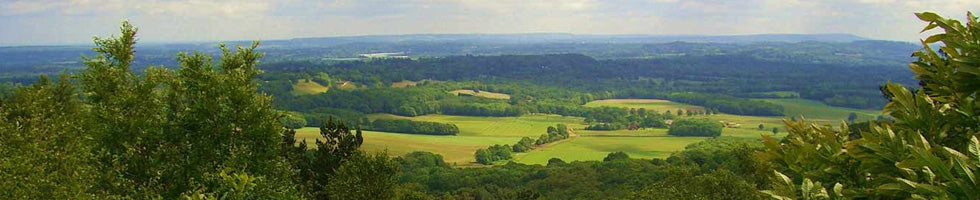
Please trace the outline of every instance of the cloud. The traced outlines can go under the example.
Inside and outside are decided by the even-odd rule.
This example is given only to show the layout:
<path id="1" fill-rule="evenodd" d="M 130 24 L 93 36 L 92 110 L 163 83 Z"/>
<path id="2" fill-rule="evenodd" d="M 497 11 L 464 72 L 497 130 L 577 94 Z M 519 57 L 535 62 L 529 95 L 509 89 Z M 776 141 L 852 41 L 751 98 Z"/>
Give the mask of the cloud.
<path id="1" fill-rule="evenodd" d="M 774 33 L 851 33 L 872 38 L 913 41 L 921 37 L 918 32 L 924 24 L 913 17 L 912 12 L 931 11 L 961 19 L 967 10 L 979 10 L 980 1 L 972 0 L 763 0 L 730 1 L 726 0 L 555 0 L 545 1 L 511 0 L 332 0 L 26 0 L 0 1 L 0 45 L 23 44 L 87 43 L 92 35 L 107 35 L 114 32 L 120 20 L 128 19 L 141 28 L 143 41 L 229 40 L 276 39 L 346 35 L 430 33 L 492 33 L 565 32 L 585 34 L 704 34 L 708 35 Z"/>

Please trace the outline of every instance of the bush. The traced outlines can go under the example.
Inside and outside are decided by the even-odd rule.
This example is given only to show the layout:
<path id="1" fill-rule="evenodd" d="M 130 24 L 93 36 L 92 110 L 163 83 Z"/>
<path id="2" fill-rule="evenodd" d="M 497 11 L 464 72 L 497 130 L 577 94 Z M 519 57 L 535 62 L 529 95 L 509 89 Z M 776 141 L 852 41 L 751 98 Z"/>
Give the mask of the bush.
<path id="1" fill-rule="evenodd" d="M 712 122 L 711 120 L 707 119 L 678 119 L 671 125 L 668 131 L 668 135 L 679 136 L 702 136 L 716 137 L 721 135 L 722 125 L 716 122 Z"/>
<path id="2" fill-rule="evenodd" d="M 449 124 L 433 122 L 414 121 L 401 119 L 378 119 L 373 122 L 371 127 L 366 128 L 370 130 L 392 132 L 416 134 L 437 135 L 457 135 L 459 132 L 459 128 L 453 124 Z"/>

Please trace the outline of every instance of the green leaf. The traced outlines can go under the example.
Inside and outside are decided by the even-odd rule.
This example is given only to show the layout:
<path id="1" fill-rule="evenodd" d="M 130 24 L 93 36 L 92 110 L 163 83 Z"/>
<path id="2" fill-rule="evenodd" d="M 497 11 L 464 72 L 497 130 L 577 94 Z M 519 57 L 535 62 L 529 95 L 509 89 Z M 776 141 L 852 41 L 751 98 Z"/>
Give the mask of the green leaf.
<path id="1" fill-rule="evenodd" d="M 919 19 L 923 21 L 932 22 L 942 18 L 938 15 L 934 13 L 930 12 L 924 12 L 920 13 L 917 13 L 915 14 Z"/>
<path id="2" fill-rule="evenodd" d="M 944 40 L 946 35 L 944 34 L 936 34 L 927 38 L 924 42 L 927 43 L 933 43 Z"/>

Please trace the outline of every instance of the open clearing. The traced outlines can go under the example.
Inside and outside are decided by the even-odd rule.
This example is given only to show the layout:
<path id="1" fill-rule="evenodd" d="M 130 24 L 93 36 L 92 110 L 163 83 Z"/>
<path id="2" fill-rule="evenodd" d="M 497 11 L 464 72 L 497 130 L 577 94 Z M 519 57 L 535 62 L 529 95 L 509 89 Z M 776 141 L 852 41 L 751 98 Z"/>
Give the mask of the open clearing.
<path id="1" fill-rule="evenodd" d="M 586 103 L 585 106 L 590 107 L 597 107 L 606 106 L 613 107 L 636 108 L 636 109 L 643 108 L 647 110 L 652 110 L 661 113 L 668 111 L 675 112 L 679 109 L 685 110 L 703 110 L 702 107 L 657 99 L 607 99 L 605 100 L 599 100 Z"/>
<path id="2" fill-rule="evenodd" d="M 817 119 L 831 119 L 846 120 L 851 112 L 856 113 L 858 117 L 857 121 L 864 121 L 876 119 L 878 115 L 881 115 L 880 111 L 847 108 L 830 106 L 818 101 L 803 99 L 759 99 L 761 100 L 781 105 L 785 108 L 784 114 L 787 116 L 797 116 L 804 115 L 804 117 L 808 119 L 812 118 Z"/>
<path id="3" fill-rule="evenodd" d="M 296 95 L 315 94 L 326 92 L 329 90 L 329 87 L 320 84 L 316 82 L 312 81 L 308 79 L 298 80 L 294 85 L 293 83 L 292 90 L 293 88 L 292 94 Z"/>
<path id="4" fill-rule="evenodd" d="M 510 99 L 510 95 L 501 93 L 497 93 L 484 91 L 464 90 L 455 90 L 450 92 L 456 95 L 463 94 L 468 94 L 474 96 L 487 98 L 494 99 L 502 99 L 506 100 Z"/>
<path id="5" fill-rule="evenodd" d="M 516 117 L 492 117 L 437 115 L 430 115 L 407 117 L 388 114 L 372 114 L 367 117 L 371 119 L 389 118 L 457 124 L 461 133 L 457 136 L 418 135 L 370 131 L 364 131 L 365 142 L 361 149 L 374 152 L 387 150 L 393 156 L 403 155 L 413 151 L 428 151 L 443 155 L 448 162 L 460 166 L 475 166 L 473 154 L 476 150 L 495 144 L 513 145 L 522 137 L 536 138 L 546 132 L 547 127 L 562 123 L 573 129 L 578 136 L 570 138 L 564 141 L 528 152 L 516 154 L 513 161 L 528 164 L 546 164 L 548 159 L 555 157 L 566 161 L 589 160 L 601 160 L 609 153 L 619 151 L 625 152 L 634 158 L 666 158 L 672 153 L 682 149 L 687 145 L 707 139 L 707 137 L 675 137 L 667 135 L 667 129 L 654 129 L 603 131 L 594 131 L 584 130 L 583 118 L 541 114 Z M 759 139 L 761 135 L 772 135 L 771 129 L 776 126 L 780 131 L 775 137 L 781 137 L 787 135 L 782 124 L 782 117 L 745 116 L 726 114 L 704 116 L 690 116 L 694 118 L 708 118 L 712 120 L 740 123 L 742 127 L 732 128 L 722 128 L 722 137 Z M 789 112 L 821 112 L 808 120 L 822 124 L 836 125 L 846 118 L 846 114 L 854 111 L 863 117 L 871 117 L 874 111 L 861 110 L 833 107 L 806 100 L 782 99 L 765 99 L 785 106 Z M 586 106 L 609 106 L 629 108 L 643 108 L 660 111 L 683 109 L 696 109 L 701 107 L 662 100 L 648 99 L 613 99 L 591 102 Z M 305 139 L 309 142 L 318 137 L 318 128 L 305 128 L 297 130 L 297 137 Z M 764 130 L 757 129 L 760 123 L 764 125 Z M 843 116 L 836 115 L 844 112 Z"/>
<path id="6" fill-rule="evenodd" d="M 610 153 L 620 151 L 626 152 L 632 158 L 665 158 L 675 151 L 682 149 L 687 145 L 707 139 L 706 137 L 576 137 L 556 145 L 541 149 L 536 149 L 528 153 L 516 154 L 514 161 L 527 164 L 547 164 L 547 161 L 552 158 L 559 158 L 567 162 L 575 161 L 594 160 L 601 160 Z"/>
<path id="7" fill-rule="evenodd" d="M 419 83 L 415 81 L 404 80 L 404 81 L 395 82 L 391 84 L 391 87 L 394 88 L 404 88 L 410 86 L 415 86 Z"/>
<path id="8" fill-rule="evenodd" d="M 502 136 L 507 137 L 521 137 L 525 136 L 535 138 L 535 139 L 542 134 L 546 134 L 547 127 L 556 125 L 562 123 L 575 130 L 579 130 L 584 129 L 583 118 L 577 117 L 566 117 L 558 115 L 547 115 L 541 114 L 516 117 L 489 117 L 467 116 L 441 115 L 428 115 L 412 117 L 407 117 L 388 114 L 372 114 L 367 117 L 373 119 L 385 118 L 406 119 L 417 121 L 424 121 L 446 123 L 451 123 L 457 125 L 460 130 L 459 136 L 489 136 L 498 137 Z M 516 143 L 515 141 L 506 144 Z"/>
<path id="9" fill-rule="evenodd" d="M 364 143 L 360 149 L 371 152 L 378 152 L 387 150 L 390 156 L 400 156 L 415 151 L 427 151 L 443 155 L 446 161 L 451 164 L 455 163 L 461 165 L 466 165 L 474 161 L 473 153 L 478 149 L 497 144 L 509 144 L 516 143 L 521 137 L 491 137 L 469 136 L 443 136 L 408 134 L 394 133 L 371 131 L 363 131 Z M 305 140 L 310 146 L 314 146 L 315 139 L 322 138 L 319 134 L 319 128 L 306 127 L 308 128 L 297 129 L 296 140 Z"/>

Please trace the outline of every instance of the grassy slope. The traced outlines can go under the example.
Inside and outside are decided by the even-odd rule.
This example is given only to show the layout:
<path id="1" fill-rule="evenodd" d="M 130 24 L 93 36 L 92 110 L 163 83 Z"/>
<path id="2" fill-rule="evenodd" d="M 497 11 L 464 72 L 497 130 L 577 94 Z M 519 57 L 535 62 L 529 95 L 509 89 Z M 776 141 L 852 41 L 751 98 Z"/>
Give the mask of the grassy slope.
<path id="1" fill-rule="evenodd" d="M 582 160 L 601 160 L 607 155 L 612 152 L 621 151 L 625 152 L 634 158 L 664 158 L 668 156 L 673 152 L 682 149 L 687 145 L 707 139 L 702 137 L 673 137 L 665 136 L 663 137 L 581 137 L 571 138 L 563 142 L 547 148 L 539 149 L 534 150 L 528 153 L 517 154 L 515 157 L 516 162 L 531 164 L 546 164 L 549 159 L 554 158 L 559 158 L 567 162 Z"/>
<path id="2" fill-rule="evenodd" d="M 663 113 L 666 111 L 670 111 L 675 114 L 678 109 L 687 110 L 702 110 L 703 108 L 699 106 L 690 105 L 663 100 L 653 99 L 607 99 L 605 100 L 599 100 L 590 102 L 584 105 L 590 107 L 596 107 L 607 106 L 614 107 L 637 108 L 637 109 L 642 108 Z"/>
<path id="3" fill-rule="evenodd" d="M 387 114 L 372 114 L 367 117 L 371 119 L 386 118 L 391 118 L 408 119 L 418 121 L 425 121 L 456 124 L 460 129 L 460 136 L 487 136 L 498 137 L 502 136 L 513 137 L 519 137 L 526 136 L 534 138 L 546 133 L 548 126 L 555 126 L 556 124 L 563 123 L 576 130 L 582 129 L 586 126 L 582 123 L 583 119 L 579 117 L 565 117 L 557 115 L 528 115 L 517 117 L 488 117 L 466 116 L 440 115 L 428 115 L 413 117 L 406 117 Z"/>
<path id="4" fill-rule="evenodd" d="M 484 91 L 479 91 L 481 92 L 477 93 L 472 90 L 455 90 L 450 92 L 457 95 L 461 93 L 473 95 L 479 97 L 489 98 L 494 99 L 502 99 L 506 100 L 510 99 L 510 95 L 501 93 L 497 93 Z"/>
<path id="5" fill-rule="evenodd" d="M 859 116 L 857 121 L 874 120 L 877 116 L 881 114 L 880 111 L 872 110 L 867 110 L 846 108 L 829 106 L 821 102 L 803 99 L 760 99 L 765 101 L 781 105 L 785 108 L 784 114 L 787 116 L 798 116 L 803 115 L 805 118 L 846 120 L 850 113 L 853 112 Z"/>
<path id="6" fill-rule="evenodd" d="M 293 89 L 292 93 L 296 95 L 307 94 L 316 94 L 326 92 L 329 90 L 329 87 L 325 86 L 313 81 L 307 80 L 300 80 L 296 82 L 298 83 L 293 84 Z"/>
<path id="7" fill-rule="evenodd" d="M 583 130 L 582 118 L 551 115 L 532 115 L 517 117 L 489 117 L 434 115 L 407 117 L 385 114 L 371 114 L 368 118 L 394 118 L 457 124 L 461 131 L 460 136 L 434 136 L 365 131 L 365 142 L 363 149 L 370 151 L 388 150 L 392 155 L 401 155 L 414 151 L 429 151 L 443 155 L 448 162 L 463 165 L 473 165 L 473 151 L 495 144 L 512 144 L 524 136 L 535 138 L 545 132 L 547 127 L 563 122 L 573 128 L 578 136 L 528 153 L 516 154 L 514 161 L 531 164 L 546 164 L 548 159 L 555 157 L 568 161 L 583 160 L 601 160 L 610 152 L 623 151 L 636 158 L 664 158 L 687 145 L 707 139 L 703 137 L 672 137 L 666 135 L 666 129 L 646 129 L 634 131 L 625 130 L 609 131 L 591 131 Z M 785 130 L 782 126 L 781 117 L 744 116 L 725 114 L 707 116 L 698 116 L 720 121 L 730 121 L 742 124 L 740 128 L 723 128 L 722 137 L 750 138 L 757 139 L 763 134 L 768 135 L 772 134 L 769 130 L 773 127 L 778 127 L 780 131 L 777 137 L 785 135 Z M 862 111 L 859 115 L 875 111 L 867 111 L 833 107 L 801 100 L 781 99 L 775 101 L 787 107 L 788 112 L 820 113 L 813 116 L 836 118 L 807 118 L 819 123 L 835 125 L 846 118 L 846 114 L 852 111 Z M 660 100 L 607 100 L 591 102 L 586 106 L 608 106 L 642 108 L 653 110 L 671 110 L 700 108 L 695 106 Z M 298 137 L 310 139 L 317 137 L 317 128 L 305 128 L 298 131 Z M 760 123 L 764 124 L 765 130 L 760 131 L 756 126 Z M 845 113 L 843 117 L 835 117 L 834 113 Z"/>
<path id="8" fill-rule="evenodd" d="M 507 144 L 514 143 L 520 139 L 519 137 L 491 137 L 469 136 L 445 136 L 423 135 L 393 133 L 370 131 L 363 131 L 363 135 L 365 139 L 362 149 L 368 151 L 374 152 L 387 150 L 390 155 L 403 155 L 415 151 L 425 151 L 434 152 L 443 155 L 447 162 L 464 165 L 474 161 L 473 154 L 477 149 L 483 148 L 495 144 Z M 312 146 L 315 139 L 320 138 L 318 128 L 308 128 L 297 129 L 297 140 L 301 139 L 305 140 Z"/>

